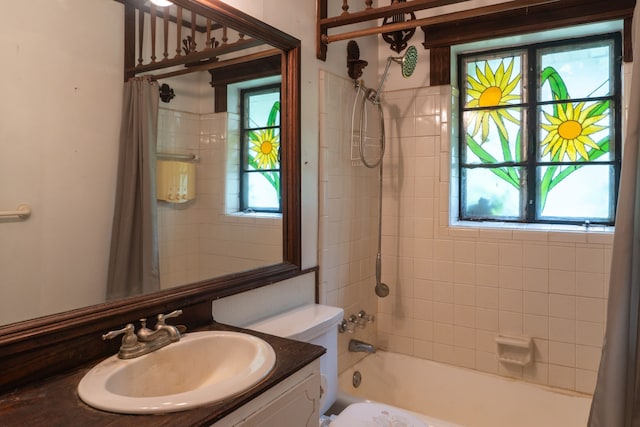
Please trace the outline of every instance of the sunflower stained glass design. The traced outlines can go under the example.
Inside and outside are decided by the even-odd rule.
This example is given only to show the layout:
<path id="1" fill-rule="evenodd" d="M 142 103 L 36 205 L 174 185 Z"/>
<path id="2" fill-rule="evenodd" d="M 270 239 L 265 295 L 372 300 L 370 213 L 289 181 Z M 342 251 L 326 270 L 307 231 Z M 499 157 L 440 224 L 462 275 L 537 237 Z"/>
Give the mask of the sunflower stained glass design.
<path id="1" fill-rule="evenodd" d="M 280 212 L 280 111 L 280 93 L 279 86 L 246 91 L 243 97 L 244 101 L 243 130 L 245 144 L 243 159 L 242 193 L 241 208 L 246 211 L 257 211 Z"/>
<path id="2" fill-rule="evenodd" d="M 519 126 L 520 121 L 514 117 L 509 108 L 491 108 L 502 106 L 521 101 L 519 86 L 521 76 L 519 68 L 513 76 L 516 59 L 512 57 L 508 59 L 508 64 L 505 69 L 505 59 L 500 60 L 495 71 L 491 68 L 490 61 L 484 61 L 484 69 L 479 69 L 479 64 L 475 62 L 475 69 L 473 74 L 467 74 L 468 87 L 466 92 L 468 97 L 466 104 L 467 108 L 479 107 L 468 116 L 474 122 L 470 134 L 476 136 L 481 127 L 481 142 L 485 142 L 488 138 L 490 121 L 504 134 L 508 133 L 504 125 L 505 119 Z"/>
<path id="3" fill-rule="evenodd" d="M 582 41 L 564 45 L 541 45 L 532 49 L 511 50 L 483 55 L 461 56 L 461 113 L 460 177 L 461 217 L 471 219 L 492 219 L 534 222 L 576 222 L 589 220 L 612 224 L 615 204 L 614 178 L 619 170 L 618 137 L 614 129 L 614 107 L 619 104 L 619 74 L 612 71 L 618 45 L 613 37 L 606 40 Z"/>

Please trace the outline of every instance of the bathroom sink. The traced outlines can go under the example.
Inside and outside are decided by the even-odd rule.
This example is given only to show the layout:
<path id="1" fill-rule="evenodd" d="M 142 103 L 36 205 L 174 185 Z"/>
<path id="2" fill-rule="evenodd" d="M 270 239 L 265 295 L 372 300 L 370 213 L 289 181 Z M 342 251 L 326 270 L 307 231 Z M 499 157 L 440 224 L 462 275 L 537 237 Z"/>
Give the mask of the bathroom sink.
<path id="1" fill-rule="evenodd" d="M 78 394 L 83 401 L 92 407 L 111 412 L 131 414 L 153 414 L 180 411 L 225 399 L 249 389 L 268 375 L 275 365 L 275 353 L 272 347 L 262 339 L 244 333 L 225 331 L 210 331 L 206 332 L 193 332 L 186 334 L 177 342 L 148 354 L 132 359 L 122 360 L 115 355 L 104 360 L 89 371 L 81 380 L 78 386 Z"/>

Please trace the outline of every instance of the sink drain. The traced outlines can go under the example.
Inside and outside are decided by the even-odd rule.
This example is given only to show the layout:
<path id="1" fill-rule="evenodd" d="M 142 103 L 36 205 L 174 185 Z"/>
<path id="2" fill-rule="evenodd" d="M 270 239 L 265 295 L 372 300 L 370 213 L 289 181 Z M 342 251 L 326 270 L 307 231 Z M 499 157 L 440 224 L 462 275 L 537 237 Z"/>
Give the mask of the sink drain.
<path id="1" fill-rule="evenodd" d="M 353 375 L 352 382 L 354 388 L 358 388 L 360 385 L 362 380 L 362 376 L 360 372 L 361 371 L 355 371 Z"/>

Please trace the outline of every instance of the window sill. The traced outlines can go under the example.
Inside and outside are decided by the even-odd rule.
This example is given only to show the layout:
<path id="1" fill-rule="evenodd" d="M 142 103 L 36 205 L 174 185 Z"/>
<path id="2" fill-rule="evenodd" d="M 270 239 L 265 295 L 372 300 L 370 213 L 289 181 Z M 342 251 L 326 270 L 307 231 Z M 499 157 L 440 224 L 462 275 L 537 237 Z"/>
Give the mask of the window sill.
<path id="1" fill-rule="evenodd" d="M 278 218 L 283 217 L 281 213 L 259 212 L 252 212 L 236 211 L 238 212 L 229 213 L 229 215 L 236 216 L 242 216 L 261 217 L 274 218 Z"/>
<path id="2" fill-rule="evenodd" d="M 463 235 L 476 234 L 480 238 L 493 238 L 543 242 L 578 243 L 612 244 L 615 227 L 611 226 L 593 225 L 588 227 L 575 225 L 559 224 L 520 224 L 503 222 L 481 221 L 466 221 L 451 219 L 449 226 L 449 234 L 454 235 L 459 234 Z"/>
<path id="3" fill-rule="evenodd" d="M 231 218 L 235 218 L 241 221 L 244 219 L 259 219 L 278 220 L 278 221 L 282 219 L 282 213 L 254 212 L 232 212 L 225 215 Z"/>

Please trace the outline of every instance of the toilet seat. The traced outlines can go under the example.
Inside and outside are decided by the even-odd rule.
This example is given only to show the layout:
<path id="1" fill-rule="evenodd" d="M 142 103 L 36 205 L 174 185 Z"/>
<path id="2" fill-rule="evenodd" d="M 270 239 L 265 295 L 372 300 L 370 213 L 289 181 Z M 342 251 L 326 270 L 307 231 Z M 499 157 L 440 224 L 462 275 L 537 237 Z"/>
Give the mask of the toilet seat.
<path id="1" fill-rule="evenodd" d="M 329 425 L 331 427 L 429 427 L 429 425 L 407 412 L 395 407 L 378 403 L 368 402 L 353 403 L 343 410 L 338 416 L 333 419 Z"/>

